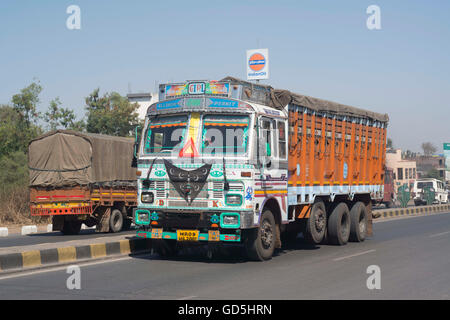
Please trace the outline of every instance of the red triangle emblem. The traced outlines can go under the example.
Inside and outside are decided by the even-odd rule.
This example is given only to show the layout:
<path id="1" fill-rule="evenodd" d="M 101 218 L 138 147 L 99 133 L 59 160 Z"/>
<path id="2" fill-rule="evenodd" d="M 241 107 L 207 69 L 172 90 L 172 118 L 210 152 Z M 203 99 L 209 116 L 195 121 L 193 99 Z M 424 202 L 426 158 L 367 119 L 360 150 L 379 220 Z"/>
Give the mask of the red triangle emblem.
<path id="1" fill-rule="evenodd" d="M 179 157 L 198 157 L 199 155 L 194 143 L 192 136 L 190 140 L 188 140 L 188 141 L 179 153 Z"/>

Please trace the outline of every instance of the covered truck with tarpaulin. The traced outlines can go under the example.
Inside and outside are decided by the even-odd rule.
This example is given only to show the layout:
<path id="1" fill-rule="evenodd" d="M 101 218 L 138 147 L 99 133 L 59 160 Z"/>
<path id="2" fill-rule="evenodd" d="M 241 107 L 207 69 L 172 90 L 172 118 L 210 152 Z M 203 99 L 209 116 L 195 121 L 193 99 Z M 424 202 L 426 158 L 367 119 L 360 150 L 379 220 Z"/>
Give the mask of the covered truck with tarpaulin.
<path id="1" fill-rule="evenodd" d="M 133 166 L 134 143 L 133 139 L 98 134 L 84 133 L 68 130 L 56 130 L 45 134 L 31 141 L 29 145 L 30 195 L 30 207 L 32 216 L 52 216 L 53 230 L 59 230 L 66 234 L 76 234 L 80 231 L 82 223 L 89 227 L 97 226 L 97 231 L 104 232 L 116 232 L 130 226 L 132 210 L 136 205 L 136 170 Z"/>

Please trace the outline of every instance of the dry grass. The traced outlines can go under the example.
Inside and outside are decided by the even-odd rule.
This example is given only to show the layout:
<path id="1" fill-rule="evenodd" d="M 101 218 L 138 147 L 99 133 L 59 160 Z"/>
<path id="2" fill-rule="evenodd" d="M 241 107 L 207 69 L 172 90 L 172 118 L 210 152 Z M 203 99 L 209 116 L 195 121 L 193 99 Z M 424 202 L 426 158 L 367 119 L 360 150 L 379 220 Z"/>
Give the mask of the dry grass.
<path id="1" fill-rule="evenodd" d="M 0 226 L 30 224 L 41 224 L 50 223 L 51 219 L 48 217 L 31 217 L 29 202 L 29 190 L 27 186 L 14 186 L 16 187 L 0 188 Z"/>

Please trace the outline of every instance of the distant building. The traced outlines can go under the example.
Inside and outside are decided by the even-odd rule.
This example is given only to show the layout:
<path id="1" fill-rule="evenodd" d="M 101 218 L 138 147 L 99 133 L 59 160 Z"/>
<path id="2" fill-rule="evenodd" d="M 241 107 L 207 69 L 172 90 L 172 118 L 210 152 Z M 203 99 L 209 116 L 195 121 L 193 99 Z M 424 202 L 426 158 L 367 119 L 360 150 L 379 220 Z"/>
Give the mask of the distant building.
<path id="1" fill-rule="evenodd" d="M 418 178 L 428 175 L 426 174 L 435 169 L 439 173 L 438 179 L 443 180 L 446 178 L 445 173 L 445 157 L 440 155 L 434 155 L 430 156 L 420 155 L 415 158 L 417 164 Z"/>
<path id="2" fill-rule="evenodd" d="M 148 107 L 152 104 L 158 101 L 158 94 L 144 93 L 131 93 L 127 94 L 128 101 L 132 103 L 138 103 L 139 105 L 138 114 L 139 112 L 139 119 L 145 119 L 145 117 Z"/>
<path id="3" fill-rule="evenodd" d="M 395 193 L 397 193 L 398 189 L 401 185 L 408 184 L 409 187 L 412 187 L 417 177 L 416 161 L 403 158 L 401 149 L 388 149 L 386 152 L 386 167 L 387 167 L 393 170 L 393 174 L 394 182 Z"/>

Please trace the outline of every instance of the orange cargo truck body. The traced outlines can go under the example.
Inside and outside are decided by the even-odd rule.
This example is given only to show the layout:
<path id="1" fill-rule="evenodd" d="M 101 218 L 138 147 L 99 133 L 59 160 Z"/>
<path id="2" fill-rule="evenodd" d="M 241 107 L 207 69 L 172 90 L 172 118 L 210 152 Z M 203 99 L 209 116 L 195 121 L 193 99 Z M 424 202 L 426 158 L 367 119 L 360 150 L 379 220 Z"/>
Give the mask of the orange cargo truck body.
<path id="1" fill-rule="evenodd" d="M 383 168 L 385 161 L 386 128 L 374 126 L 372 122 L 367 120 L 345 119 L 345 117 L 330 117 L 325 115 L 311 114 L 299 108 L 301 110 L 289 110 L 290 137 L 289 142 L 289 186 L 322 186 L 345 185 L 351 186 L 368 185 L 382 185 L 384 180 L 384 173 Z M 297 170 L 297 165 L 304 169 Z"/>

